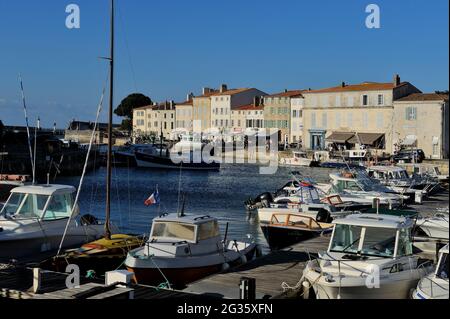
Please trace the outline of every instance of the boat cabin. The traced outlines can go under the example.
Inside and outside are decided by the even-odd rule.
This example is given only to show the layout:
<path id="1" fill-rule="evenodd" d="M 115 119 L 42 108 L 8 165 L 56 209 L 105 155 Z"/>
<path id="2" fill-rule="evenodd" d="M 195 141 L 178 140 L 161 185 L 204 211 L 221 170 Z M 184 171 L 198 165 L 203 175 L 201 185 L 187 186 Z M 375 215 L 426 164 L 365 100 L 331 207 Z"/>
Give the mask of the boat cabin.
<path id="1" fill-rule="evenodd" d="M 149 242 L 184 242 L 196 244 L 200 241 L 211 239 L 216 239 L 220 240 L 220 233 L 217 219 L 207 216 L 188 216 L 178 217 L 178 214 L 168 214 L 154 219 Z"/>
<path id="2" fill-rule="evenodd" d="M 305 215 L 295 214 L 281 213 L 273 214 L 269 225 L 276 226 L 280 226 L 296 228 L 300 229 L 315 230 L 321 230 L 322 228 L 321 224 L 314 219 L 313 217 Z M 326 225 L 323 222 L 322 225 Z"/>
<path id="3" fill-rule="evenodd" d="M 73 199 L 73 194 L 76 191 L 75 187 L 62 185 L 33 185 L 31 186 L 17 187 L 11 190 L 10 196 L 0 212 L 0 215 L 8 219 L 17 220 L 34 219 L 48 221 L 68 218 L 72 215 Z"/>
<path id="4" fill-rule="evenodd" d="M 413 255 L 413 249 L 411 231 L 414 225 L 414 220 L 409 218 L 386 215 L 360 214 L 355 214 L 333 221 L 335 225 L 328 249 L 329 253 L 340 253 L 348 256 L 394 258 Z"/>
<path id="5" fill-rule="evenodd" d="M 445 247 L 441 248 L 439 260 L 436 268 L 435 277 L 447 280 L 447 282 L 449 278 L 449 274 L 450 260 L 448 256 L 449 252 L 449 245 L 448 243 Z"/>
<path id="6" fill-rule="evenodd" d="M 403 168 L 395 166 L 372 166 L 367 169 L 368 176 L 379 180 L 404 180 L 409 179 L 409 177 L 407 171 Z"/>

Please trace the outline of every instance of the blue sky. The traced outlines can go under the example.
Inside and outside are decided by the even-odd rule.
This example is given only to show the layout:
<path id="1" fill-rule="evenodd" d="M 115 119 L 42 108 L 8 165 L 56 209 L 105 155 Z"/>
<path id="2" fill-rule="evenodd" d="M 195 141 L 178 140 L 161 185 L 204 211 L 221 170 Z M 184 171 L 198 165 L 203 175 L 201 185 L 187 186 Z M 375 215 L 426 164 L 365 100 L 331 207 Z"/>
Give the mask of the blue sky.
<path id="1" fill-rule="evenodd" d="M 411 82 L 423 91 L 446 90 L 449 86 L 448 0 L 408 0 L 386 1 L 373 0 L 319 1 L 285 0 L 230 0 L 226 1 L 206 0 L 117 0 L 117 63 L 115 105 L 130 92 L 139 91 L 158 101 L 168 99 L 183 100 L 188 92 L 200 93 L 203 86 L 217 87 L 223 82 L 232 87 L 256 87 L 269 93 L 285 89 L 318 88 L 336 85 L 343 81 L 350 83 L 366 81 L 389 82 L 395 73 L 399 73 L 403 80 Z M 6 125 L 24 125 L 24 120 L 20 100 L 18 73 L 23 76 L 31 122 L 40 116 L 44 126 L 50 127 L 56 120 L 58 127 L 65 127 L 70 119 L 94 120 L 97 105 L 106 76 L 107 64 L 97 58 L 108 55 L 108 0 L 0 0 L 0 118 Z M 71 3 L 77 3 L 81 10 L 81 29 L 71 31 L 65 27 L 65 7 Z M 381 9 L 381 29 L 367 29 L 365 7 L 371 3 L 377 3 Z M 105 109 L 101 119 L 107 118 Z"/>

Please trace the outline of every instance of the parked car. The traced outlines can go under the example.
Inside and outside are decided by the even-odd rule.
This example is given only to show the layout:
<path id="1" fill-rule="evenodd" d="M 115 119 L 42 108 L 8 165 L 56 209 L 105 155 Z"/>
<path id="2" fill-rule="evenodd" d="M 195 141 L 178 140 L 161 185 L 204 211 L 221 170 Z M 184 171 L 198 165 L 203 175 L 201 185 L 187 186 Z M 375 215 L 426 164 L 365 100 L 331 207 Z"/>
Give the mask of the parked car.
<path id="1" fill-rule="evenodd" d="M 425 154 L 422 149 L 416 149 L 414 150 L 402 150 L 395 154 L 392 158 L 394 162 L 413 163 L 411 162 L 422 163 L 425 158 Z"/>

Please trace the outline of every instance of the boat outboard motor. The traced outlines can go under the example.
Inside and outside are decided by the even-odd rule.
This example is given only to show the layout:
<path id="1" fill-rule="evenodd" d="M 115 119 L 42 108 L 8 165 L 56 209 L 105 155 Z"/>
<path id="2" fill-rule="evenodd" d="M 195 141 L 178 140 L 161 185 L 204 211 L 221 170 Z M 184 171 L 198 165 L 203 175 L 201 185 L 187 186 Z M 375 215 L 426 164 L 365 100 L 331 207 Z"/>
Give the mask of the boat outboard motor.
<path id="1" fill-rule="evenodd" d="M 325 223 L 331 223 L 333 220 L 330 212 L 323 208 L 321 208 L 318 212 L 316 217 L 316 221 L 318 222 Z"/>
<path id="2" fill-rule="evenodd" d="M 255 199 L 250 199 L 245 202 L 247 209 L 251 210 L 264 207 L 268 207 L 271 205 L 269 204 L 273 202 L 273 197 L 271 193 L 267 192 L 262 194 L 261 194 L 254 198 Z"/>
<path id="3" fill-rule="evenodd" d="M 99 223 L 98 219 L 94 216 L 89 214 L 86 214 L 81 217 L 80 221 L 83 226 L 96 225 L 100 224 Z"/>

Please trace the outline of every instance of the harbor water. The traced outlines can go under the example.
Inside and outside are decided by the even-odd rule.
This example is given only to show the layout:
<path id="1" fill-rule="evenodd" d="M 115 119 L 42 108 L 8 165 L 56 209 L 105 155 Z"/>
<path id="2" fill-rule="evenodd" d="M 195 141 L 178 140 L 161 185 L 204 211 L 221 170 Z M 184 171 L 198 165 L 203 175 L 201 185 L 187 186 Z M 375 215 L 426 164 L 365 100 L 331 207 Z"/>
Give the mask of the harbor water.
<path id="1" fill-rule="evenodd" d="M 247 199 L 268 191 L 272 192 L 282 187 L 290 178 L 290 173 L 292 169 L 280 167 L 275 175 L 260 175 L 260 166 L 254 165 L 224 165 L 219 172 L 167 170 L 152 170 L 136 168 L 114 168 L 111 207 L 111 215 L 112 221 L 122 232 L 138 234 L 149 234 L 153 217 L 166 213 L 176 213 L 181 205 L 179 198 L 179 189 L 186 194 L 185 214 L 204 214 L 219 218 L 222 234 L 229 223 L 228 239 L 242 240 L 251 236 L 261 245 L 265 247 L 266 243 L 255 215 L 247 212 L 243 204 Z M 105 215 L 105 181 L 106 168 L 101 168 L 85 176 L 79 200 L 81 214 L 90 214 L 102 219 Z M 329 169 L 317 168 L 301 168 L 301 173 L 319 182 L 324 182 L 328 180 Z M 157 188 L 159 192 L 161 204 L 147 207 L 143 203 Z M 68 184 L 78 187 L 80 178 L 65 177 L 58 179 L 58 183 Z"/>

